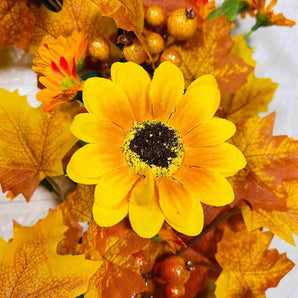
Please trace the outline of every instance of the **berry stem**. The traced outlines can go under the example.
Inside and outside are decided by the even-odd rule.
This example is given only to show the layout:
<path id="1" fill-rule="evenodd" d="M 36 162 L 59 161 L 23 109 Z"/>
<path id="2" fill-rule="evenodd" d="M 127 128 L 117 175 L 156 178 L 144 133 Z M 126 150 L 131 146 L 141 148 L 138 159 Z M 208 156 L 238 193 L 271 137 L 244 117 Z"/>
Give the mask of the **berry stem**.
<path id="1" fill-rule="evenodd" d="M 226 213 L 225 213 L 218 218 L 214 221 L 208 226 L 197 236 L 196 236 L 188 243 L 187 247 L 180 250 L 175 254 L 177 254 L 179 255 L 195 244 L 205 235 L 228 218 L 234 215 L 241 213 L 241 209 L 237 208 L 234 208 L 232 209 Z"/>
<path id="2" fill-rule="evenodd" d="M 211 264 L 204 262 L 198 262 L 188 261 L 190 262 L 188 266 L 188 264 L 186 264 L 186 267 L 191 267 L 200 266 L 204 267 L 209 268 L 215 271 L 222 271 L 222 270 L 219 266 Z"/>

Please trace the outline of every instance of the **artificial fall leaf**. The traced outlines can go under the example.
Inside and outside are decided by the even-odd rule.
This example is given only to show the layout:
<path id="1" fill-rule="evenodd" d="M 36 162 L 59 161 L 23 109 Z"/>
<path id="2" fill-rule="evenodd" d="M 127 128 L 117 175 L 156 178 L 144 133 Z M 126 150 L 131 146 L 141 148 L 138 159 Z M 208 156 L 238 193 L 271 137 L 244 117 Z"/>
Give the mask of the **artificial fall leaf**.
<path id="1" fill-rule="evenodd" d="M 51 11 L 42 5 L 39 9 L 32 5 L 30 8 L 34 14 L 36 21 L 34 32 L 31 41 L 29 51 L 30 53 L 35 54 L 38 47 L 54 39 L 56 39 L 60 36 L 67 37 L 71 35 L 73 31 L 84 31 L 88 36 L 88 38 L 94 38 L 100 36 L 108 38 L 113 34 L 117 32 L 117 28 L 112 18 L 102 17 L 98 8 L 89 0 L 64 0 L 62 10 L 57 13 Z"/>
<path id="2" fill-rule="evenodd" d="M 16 225 L 14 232 L 14 238 L 9 244 L 0 238 L 0 268 L 1 272 L 0 281 L 0 297 L 74 297 L 83 293 L 87 290 L 89 278 L 94 274 L 100 265 L 100 262 L 95 262 L 86 260 L 84 255 L 76 256 L 61 256 L 56 253 L 56 248 L 59 241 L 64 237 L 63 234 L 66 228 L 63 224 L 62 214 L 61 211 L 50 212 L 48 216 L 31 227 L 23 227 Z"/>
<path id="3" fill-rule="evenodd" d="M 285 253 L 280 255 L 276 249 L 268 250 L 271 241 L 273 236 L 270 232 L 263 233 L 258 230 L 254 232 L 243 231 L 235 233 L 227 229 L 221 241 L 218 245 L 218 250 L 216 258 L 223 270 L 216 282 L 216 289 L 215 294 L 217 298 L 234 297 L 265 297 L 265 292 L 268 288 L 277 286 L 281 278 L 289 272 L 294 267 L 294 263 L 287 258 Z"/>
<path id="4" fill-rule="evenodd" d="M 228 119 L 235 122 L 243 119 L 247 119 L 262 112 L 266 112 L 268 108 L 268 105 L 272 99 L 278 84 L 273 83 L 271 79 L 256 78 L 255 73 L 253 72 L 248 76 L 247 83 L 241 86 L 234 94 L 228 93 L 222 94 L 220 108 L 218 114 L 218 116 Z M 256 64 L 252 58 L 253 50 L 247 47 L 245 40 L 242 35 L 239 35 L 234 38 L 235 43 L 231 51 L 231 55 L 243 59 L 244 62 L 254 67 Z"/>
<path id="5" fill-rule="evenodd" d="M 28 7 L 25 1 L 7 0 L 1 0 L 0 5 L 0 48 L 4 48 L 13 45 L 17 45 L 20 49 L 27 50 L 34 29 L 35 19 L 34 15 Z"/>
<path id="6" fill-rule="evenodd" d="M 239 201 L 244 200 L 248 202 L 254 210 L 261 208 L 266 211 L 274 211 L 272 210 L 286 211 L 287 207 L 286 202 L 287 192 L 283 184 L 284 180 L 293 180 L 298 178 L 298 142 L 293 139 L 286 136 L 272 136 L 272 132 L 276 113 L 272 113 L 262 119 L 256 116 L 251 118 L 246 121 L 238 122 L 236 135 L 232 138 L 232 143 L 242 151 L 247 161 L 247 166 L 236 175 L 229 179 L 233 185 L 235 197 L 234 205 L 239 203 Z"/>
<path id="7" fill-rule="evenodd" d="M 108 1 L 104 0 L 90 0 L 94 3 L 100 8 L 102 15 L 112 17 L 115 21 L 118 27 L 125 30 L 134 32 L 147 53 L 150 58 L 151 56 L 150 51 L 148 46 L 142 33 L 144 28 L 144 21 L 143 0 L 112 0 Z"/>
<path id="8" fill-rule="evenodd" d="M 105 228 L 97 226 L 93 219 L 89 224 L 89 229 L 83 236 L 83 240 L 81 252 L 86 253 L 87 257 L 93 260 L 103 261 L 103 264 L 93 276 L 90 280 L 89 288 L 85 295 L 86 298 L 103 297 L 132 297 L 133 293 L 138 293 L 146 289 L 145 283 L 139 271 L 139 266 L 132 255 L 138 252 L 147 245 L 150 240 L 139 237 L 128 225 L 124 220 L 113 227 Z"/>
<path id="9" fill-rule="evenodd" d="M 262 209 L 251 210 L 249 206 L 242 206 L 242 214 L 247 227 L 249 231 L 262 227 L 265 227 L 273 233 L 289 243 L 295 246 L 295 242 L 293 238 L 292 234 L 298 235 L 298 180 L 294 181 L 287 181 L 283 183 L 288 193 L 287 204 L 288 210 L 284 212 L 277 211 L 267 212 Z"/>
<path id="10" fill-rule="evenodd" d="M 42 107 L 36 108 L 30 107 L 25 96 L 19 96 L 17 91 L 11 92 L 0 88 L 0 133 L 1 137 L 0 142 L 0 181 L 3 191 L 10 190 L 15 195 L 22 193 L 28 202 L 41 180 L 48 176 L 56 176 L 63 175 L 62 158 L 76 142 L 76 138 L 71 133 L 69 129 L 70 124 L 78 109 L 78 105 L 75 103 L 65 105 L 50 114 L 43 113 Z"/>
<path id="11" fill-rule="evenodd" d="M 92 210 L 94 199 L 94 192 L 95 186 L 93 185 L 86 185 L 78 184 L 74 192 L 73 192 L 68 195 L 67 194 L 66 201 L 62 204 L 60 205 L 62 209 L 69 213 L 71 213 L 78 222 L 89 222 L 92 218 Z"/>
<path id="12" fill-rule="evenodd" d="M 180 52 L 183 61 L 181 67 L 181 69 L 188 84 L 195 79 L 205 74 L 213 74 L 217 80 L 221 92 L 235 92 L 241 85 L 245 83 L 249 74 L 254 68 L 247 64 L 241 59 L 236 57 L 232 57 L 230 53 L 234 43 L 230 36 L 228 24 L 225 16 L 223 15 L 211 21 L 207 21 L 203 23 L 202 30 L 197 30 L 196 35 L 183 45 L 173 47 Z"/>

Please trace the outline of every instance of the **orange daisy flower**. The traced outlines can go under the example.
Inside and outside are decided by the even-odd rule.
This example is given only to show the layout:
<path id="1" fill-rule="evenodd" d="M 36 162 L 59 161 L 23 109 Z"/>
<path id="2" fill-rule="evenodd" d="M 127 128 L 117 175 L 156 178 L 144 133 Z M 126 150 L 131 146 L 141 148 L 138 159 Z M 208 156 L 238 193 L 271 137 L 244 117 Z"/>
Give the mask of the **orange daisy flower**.
<path id="1" fill-rule="evenodd" d="M 44 111 L 51 111 L 61 104 L 71 100 L 75 97 L 79 90 L 82 90 L 83 84 L 79 77 L 82 71 L 84 59 L 86 55 L 87 41 L 87 36 L 82 32 L 79 33 L 75 31 L 70 37 L 66 38 L 62 36 L 52 43 L 46 44 L 40 47 L 37 52 L 37 56 L 33 61 L 34 65 L 32 67 L 34 71 L 43 75 L 38 79 L 46 88 L 37 93 L 37 100 L 45 103 L 44 108 L 43 106 Z"/>
<path id="2" fill-rule="evenodd" d="M 111 80 L 100 78 L 90 78 L 85 82 L 83 92 L 83 101 L 88 112 L 76 116 L 71 126 L 72 133 L 80 139 L 88 143 L 73 154 L 67 168 L 67 174 L 74 181 L 85 184 L 97 184 L 95 191 L 95 202 L 93 208 L 93 216 L 99 226 L 111 226 L 119 222 L 128 214 L 132 227 L 140 236 L 150 238 L 157 234 L 165 220 L 177 231 L 192 236 L 199 234 L 203 228 L 204 216 L 201 202 L 215 206 L 221 206 L 231 203 L 234 198 L 233 189 L 225 177 L 232 175 L 247 165 L 244 156 L 236 147 L 226 142 L 235 132 L 235 125 L 227 120 L 213 117 L 220 103 L 220 94 L 215 78 L 208 74 L 195 80 L 184 93 L 184 78 L 180 69 L 169 62 L 162 63 L 155 71 L 152 81 L 146 71 L 139 65 L 131 62 L 123 63 L 113 63 L 111 70 Z"/>

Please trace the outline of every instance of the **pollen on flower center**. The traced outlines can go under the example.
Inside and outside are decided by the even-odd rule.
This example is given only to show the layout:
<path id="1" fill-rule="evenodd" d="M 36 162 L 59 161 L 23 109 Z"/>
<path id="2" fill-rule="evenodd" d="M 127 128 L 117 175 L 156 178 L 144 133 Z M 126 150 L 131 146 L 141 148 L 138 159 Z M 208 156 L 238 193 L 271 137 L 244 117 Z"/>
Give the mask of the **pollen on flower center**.
<path id="1" fill-rule="evenodd" d="M 156 177 L 163 177 L 170 176 L 177 171 L 181 164 L 182 164 L 184 153 L 182 137 L 178 131 L 172 127 L 162 122 L 155 120 L 148 120 L 135 125 L 127 134 L 123 144 L 123 152 L 128 163 L 134 171 L 140 175 L 144 175 L 146 171 L 147 165 L 151 168 Z"/>

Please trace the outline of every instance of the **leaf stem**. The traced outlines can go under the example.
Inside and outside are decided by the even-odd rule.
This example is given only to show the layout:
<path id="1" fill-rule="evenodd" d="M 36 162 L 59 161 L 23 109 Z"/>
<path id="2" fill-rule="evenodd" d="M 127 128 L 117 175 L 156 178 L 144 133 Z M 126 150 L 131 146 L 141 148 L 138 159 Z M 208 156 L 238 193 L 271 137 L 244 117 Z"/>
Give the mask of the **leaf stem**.
<path id="1" fill-rule="evenodd" d="M 188 261 L 186 265 L 187 267 L 191 268 L 196 266 L 200 266 L 204 267 L 209 268 L 215 271 L 222 271 L 222 270 L 219 266 L 211 264 L 204 262 L 200 262 Z"/>
<path id="2" fill-rule="evenodd" d="M 194 237 L 188 244 L 187 247 L 180 250 L 176 253 L 179 255 L 186 250 L 191 247 L 199 241 L 200 239 L 214 228 L 224 221 L 228 218 L 236 214 L 237 214 L 241 213 L 241 209 L 237 208 L 233 208 L 219 217 L 203 230 L 199 235 Z"/>
<path id="3" fill-rule="evenodd" d="M 50 190 L 54 193 L 61 199 L 62 199 L 60 192 L 60 189 L 56 182 L 51 178 L 50 177 L 46 177 L 45 179 L 50 185 L 52 189 Z"/>

